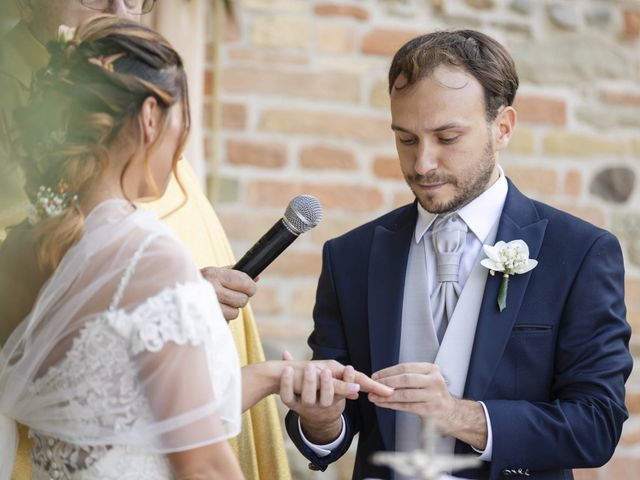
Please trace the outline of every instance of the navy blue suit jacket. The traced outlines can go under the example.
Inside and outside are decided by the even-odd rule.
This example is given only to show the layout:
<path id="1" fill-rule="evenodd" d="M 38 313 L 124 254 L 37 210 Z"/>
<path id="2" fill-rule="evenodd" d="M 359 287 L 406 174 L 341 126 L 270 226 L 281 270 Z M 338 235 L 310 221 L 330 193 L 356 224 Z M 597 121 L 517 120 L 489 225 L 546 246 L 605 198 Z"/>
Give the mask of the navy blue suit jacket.
<path id="1" fill-rule="evenodd" d="M 626 417 L 624 384 L 633 366 L 628 347 L 631 330 L 625 319 L 623 259 L 618 241 L 609 233 L 572 216 L 525 197 L 509 181 L 509 190 L 499 224 L 496 241 L 525 240 L 538 266 L 529 273 L 510 277 L 507 308 L 499 313 L 496 301 L 501 275 L 487 277 L 465 389 L 465 398 L 483 401 L 488 409 L 493 433 L 493 459 L 479 468 L 458 473 L 464 477 L 498 479 L 520 469 L 535 479 L 572 479 L 571 469 L 601 466 L 613 455 Z M 325 244 L 314 312 L 314 330 L 308 341 L 315 359 L 335 359 L 368 374 L 398 363 L 405 271 L 417 215 L 415 203 L 398 209 Z M 319 458 L 300 440 L 296 414 L 290 411 L 285 422 L 291 439 L 316 468 L 323 470 L 345 452 L 355 434 L 359 433 L 354 479 L 367 477 L 390 478 L 389 469 L 372 465 L 368 459 L 374 451 L 395 449 L 395 412 L 375 407 L 362 394 L 359 400 L 347 402 L 345 417 L 347 426 L 346 441 L 327 457 Z M 470 446 L 457 441 L 456 453 L 472 453 Z"/>

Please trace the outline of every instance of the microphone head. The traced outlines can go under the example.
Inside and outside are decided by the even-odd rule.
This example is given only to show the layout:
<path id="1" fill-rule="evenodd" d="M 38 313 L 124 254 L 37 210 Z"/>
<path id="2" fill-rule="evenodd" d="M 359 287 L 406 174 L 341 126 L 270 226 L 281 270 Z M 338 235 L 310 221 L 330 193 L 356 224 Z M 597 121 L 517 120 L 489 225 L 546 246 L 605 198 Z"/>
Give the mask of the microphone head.
<path id="1" fill-rule="evenodd" d="M 293 234 L 298 235 L 307 231 L 316 226 L 322 218 L 323 212 L 320 202 L 314 197 L 310 195 L 299 195 L 291 200 L 285 212 L 283 219 L 285 225 Z"/>

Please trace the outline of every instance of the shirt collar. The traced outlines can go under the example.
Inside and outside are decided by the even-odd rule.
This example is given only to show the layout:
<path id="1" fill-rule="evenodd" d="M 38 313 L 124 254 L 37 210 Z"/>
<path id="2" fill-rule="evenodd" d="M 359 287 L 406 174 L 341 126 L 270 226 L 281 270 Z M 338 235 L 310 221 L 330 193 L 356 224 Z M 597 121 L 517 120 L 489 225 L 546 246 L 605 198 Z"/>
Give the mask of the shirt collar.
<path id="1" fill-rule="evenodd" d="M 478 239 L 483 244 L 492 227 L 499 218 L 501 214 L 508 191 L 508 184 L 502 168 L 498 165 L 499 173 L 499 179 L 485 191 L 457 212 L 461 218 Z M 425 210 L 418 201 L 417 205 L 418 215 L 415 232 L 415 240 L 418 244 L 438 215 Z"/>

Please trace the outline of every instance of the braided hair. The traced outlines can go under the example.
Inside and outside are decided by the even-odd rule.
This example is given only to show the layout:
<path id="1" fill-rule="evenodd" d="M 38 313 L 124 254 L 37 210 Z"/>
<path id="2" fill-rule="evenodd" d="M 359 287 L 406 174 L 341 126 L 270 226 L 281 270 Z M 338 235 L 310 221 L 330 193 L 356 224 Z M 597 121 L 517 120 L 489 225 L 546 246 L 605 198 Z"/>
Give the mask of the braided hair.
<path id="1" fill-rule="evenodd" d="M 51 42 L 48 47 L 51 55 L 48 65 L 36 74 L 30 102 L 16 112 L 17 156 L 26 178 L 25 191 L 37 209 L 32 219 L 39 266 L 47 271 L 54 271 L 67 250 L 81 237 L 84 220 L 78 201 L 93 180 L 103 172 L 110 161 L 109 149 L 132 119 L 137 119 L 138 144 L 143 145 L 143 132 L 139 113 L 146 98 L 156 98 L 166 126 L 169 109 L 178 102 L 182 103 L 184 129 L 173 159 L 174 175 L 177 161 L 188 136 L 190 123 L 186 75 L 180 56 L 160 34 L 135 22 L 108 15 L 101 15 L 81 24 L 69 42 Z M 144 162 L 147 182 L 160 195 L 149 169 L 149 154 L 154 144 L 146 147 Z M 121 185 L 132 159 L 128 159 L 120 178 Z"/>

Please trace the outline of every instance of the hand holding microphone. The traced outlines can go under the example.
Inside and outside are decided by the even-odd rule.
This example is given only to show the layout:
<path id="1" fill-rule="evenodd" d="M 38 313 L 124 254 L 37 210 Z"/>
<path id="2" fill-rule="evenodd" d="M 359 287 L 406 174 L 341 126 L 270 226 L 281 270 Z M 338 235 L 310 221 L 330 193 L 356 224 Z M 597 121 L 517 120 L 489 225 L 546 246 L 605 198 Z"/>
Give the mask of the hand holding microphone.
<path id="1" fill-rule="evenodd" d="M 274 260 L 301 234 L 316 226 L 321 220 L 323 213 L 320 203 L 315 197 L 308 195 L 301 195 L 292 199 L 287 208 L 283 217 L 274 224 L 269 231 L 262 236 L 232 268 L 241 271 L 253 278 L 255 278 Z"/>

